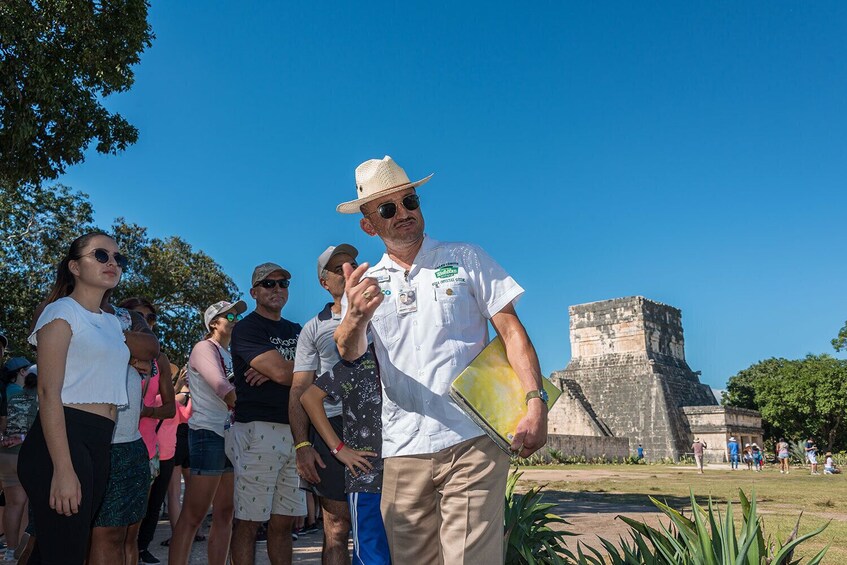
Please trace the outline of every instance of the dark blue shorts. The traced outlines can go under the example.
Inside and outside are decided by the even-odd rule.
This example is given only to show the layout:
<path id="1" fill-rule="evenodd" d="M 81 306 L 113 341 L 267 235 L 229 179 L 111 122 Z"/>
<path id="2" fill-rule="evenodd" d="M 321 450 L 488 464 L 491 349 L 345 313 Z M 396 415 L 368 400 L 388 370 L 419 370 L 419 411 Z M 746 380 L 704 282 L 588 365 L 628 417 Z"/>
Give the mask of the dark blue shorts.
<path id="1" fill-rule="evenodd" d="M 189 429 L 188 441 L 189 447 L 190 475 L 220 476 L 224 473 L 233 471 L 233 466 L 225 454 L 223 437 L 212 431 L 203 429 Z"/>
<path id="2" fill-rule="evenodd" d="M 388 543 L 380 508 L 381 500 L 381 493 L 347 493 L 348 502 L 350 509 L 354 548 L 352 561 L 353 565 L 390 565 L 391 561 Z"/>

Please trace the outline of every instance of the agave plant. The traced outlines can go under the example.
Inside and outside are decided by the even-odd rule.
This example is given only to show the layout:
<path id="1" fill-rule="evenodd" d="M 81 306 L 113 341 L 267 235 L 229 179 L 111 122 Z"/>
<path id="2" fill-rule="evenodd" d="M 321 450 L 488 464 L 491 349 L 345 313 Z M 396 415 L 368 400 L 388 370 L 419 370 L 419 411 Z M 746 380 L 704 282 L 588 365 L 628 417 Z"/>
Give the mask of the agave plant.
<path id="1" fill-rule="evenodd" d="M 755 494 L 748 500 L 743 491 L 739 491 L 742 510 L 742 523 L 738 533 L 734 524 L 732 502 L 728 503 L 724 517 L 714 508 L 710 498 L 707 508 L 701 507 L 691 494 L 691 519 L 651 496 L 651 500 L 670 520 L 670 525 L 654 528 L 643 523 L 623 516 L 618 517 L 631 527 L 631 542 L 621 538 L 618 545 L 601 538 L 601 544 L 607 553 L 606 557 L 599 549 L 589 547 L 584 552 L 580 544 L 577 549 L 576 562 L 582 565 L 678 565 L 790 565 L 801 563 L 792 556 L 798 545 L 822 532 L 828 524 L 798 537 L 800 518 L 788 539 L 783 543 L 766 543 L 761 519 L 757 516 Z M 807 565 L 819 565 L 828 549 L 828 545 L 808 561 Z"/>
<path id="2" fill-rule="evenodd" d="M 515 492 L 515 487 L 522 473 L 517 471 L 517 467 L 509 476 L 507 483 L 505 510 L 505 536 L 504 540 L 506 560 L 507 565 L 537 565 L 545 564 L 565 565 L 573 562 L 574 555 L 566 549 L 563 541 L 565 537 L 574 534 L 561 530 L 555 530 L 549 527 L 553 524 L 568 524 L 564 519 L 550 512 L 555 504 L 541 502 L 543 486 L 531 488 L 528 492 L 522 495 Z"/>

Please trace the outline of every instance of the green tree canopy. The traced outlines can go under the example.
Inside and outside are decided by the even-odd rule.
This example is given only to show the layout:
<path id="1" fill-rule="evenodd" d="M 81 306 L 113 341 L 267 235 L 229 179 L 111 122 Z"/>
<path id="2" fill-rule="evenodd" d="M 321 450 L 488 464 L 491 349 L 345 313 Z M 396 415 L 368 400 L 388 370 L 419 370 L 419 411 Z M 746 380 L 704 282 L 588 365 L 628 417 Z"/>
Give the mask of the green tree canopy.
<path id="1" fill-rule="evenodd" d="M 847 439 L 847 428 L 844 421 L 844 414 L 847 409 L 847 361 L 825 355 L 809 355 L 801 360 L 769 359 L 755 364 L 729 379 L 723 404 L 756 409 L 761 413 L 766 433 L 771 438 L 784 437 L 795 441 L 809 437 L 815 438 L 829 449 L 839 446 L 843 447 Z"/>
<path id="2" fill-rule="evenodd" d="M 844 325 L 840 330 L 836 338 L 831 341 L 832 345 L 835 350 L 841 352 L 839 351 L 847 350 L 847 321 Z"/>
<path id="3" fill-rule="evenodd" d="M 154 303 L 159 313 L 156 332 L 159 337 L 163 351 L 167 353 L 172 361 L 180 365 L 186 362 L 192 346 L 206 334 L 202 314 L 208 306 L 220 300 L 233 300 L 241 296 L 234 282 L 211 257 L 201 251 L 196 251 L 183 239 L 173 236 L 165 239 L 149 238 L 145 227 L 127 223 L 123 218 L 117 218 L 110 232 L 114 235 L 119 246 L 130 259 L 130 266 L 116 289 L 113 302 L 118 303 L 123 299 L 134 296 L 144 297 Z"/>
<path id="4" fill-rule="evenodd" d="M 102 99 L 110 94 L 128 90 L 134 82 L 132 66 L 139 62 L 141 52 L 152 44 L 153 33 L 147 21 L 148 4 L 147 0 L 73 0 L 38 2 L 31 0 L 4 0 L 0 5 L 0 184 L 9 186 L 38 185 L 45 179 L 55 179 L 69 165 L 82 161 L 84 151 L 93 139 L 97 139 L 96 150 L 101 153 L 116 153 L 136 141 L 139 132 L 122 117 L 103 108 Z"/>
<path id="5" fill-rule="evenodd" d="M 0 328 L 10 340 L 10 347 L 22 353 L 27 353 L 26 338 L 34 309 L 44 298 L 55 276 L 55 269 L 71 241 L 79 235 L 93 230 L 92 207 L 86 195 L 59 185 L 49 190 L 38 187 L 28 191 L 0 186 Z"/>
<path id="6" fill-rule="evenodd" d="M 92 207 L 86 195 L 61 186 L 49 190 L 38 187 L 28 191 L 0 187 L 0 328 L 10 340 L 11 349 L 23 354 L 29 354 L 26 338 L 34 310 L 45 297 L 54 280 L 55 268 L 73 239 L 95 229 L 92 218 Z M 157 330 L 163 349 L 175 363 L 184 364 L 191 347 L 205 334 L 201 315 L 207 306 L 222 299 L 233 300 L 239 296 L 235 284 L 214 260 L 179 237 L 174 236 L 163 239 L 149 237 L 145 228 L 119 218 L 109 230 L 131 262 L 113 296 L 113 304 L 131 296 L 142 296 L 154 303 L 160 312 Z"/>

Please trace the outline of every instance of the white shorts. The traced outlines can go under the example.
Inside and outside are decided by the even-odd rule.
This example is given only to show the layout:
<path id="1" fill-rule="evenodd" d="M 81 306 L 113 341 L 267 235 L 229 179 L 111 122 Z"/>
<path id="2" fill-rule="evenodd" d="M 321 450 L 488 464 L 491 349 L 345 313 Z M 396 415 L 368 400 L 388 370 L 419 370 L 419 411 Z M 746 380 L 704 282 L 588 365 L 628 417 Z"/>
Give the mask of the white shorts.
<path id="1" fill-rule="evenodd" d="M 234 515 L 236 519 L 257 522 L 267 521 L 271 514 L 287 516 L 302 516 L 307 514 L 305 492 L 299 488 L 300 480 L 296 468 L 296 459 L 290 425 L 267 422 L 236 423 L 225 434 L 226 453 L 233 465 L 235 486 L 234 501 Z"/>
<path id="2" fill-rule="evenodd" d="M 815 453 L 809 452 L 807 454 L 808 461 L 809 459 L 810 464 L 817 464 L 817 458 Z"/>

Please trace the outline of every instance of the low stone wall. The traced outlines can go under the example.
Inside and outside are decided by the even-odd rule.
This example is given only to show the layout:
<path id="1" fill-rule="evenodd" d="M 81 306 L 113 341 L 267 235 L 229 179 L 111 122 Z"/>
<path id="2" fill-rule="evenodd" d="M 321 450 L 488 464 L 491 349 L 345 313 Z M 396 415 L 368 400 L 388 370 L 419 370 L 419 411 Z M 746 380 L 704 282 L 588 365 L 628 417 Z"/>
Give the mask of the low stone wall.
<path id="1" fill-rule="evenodd" d="M 587 460 L 601 458 L 608 460 L 623 459 L 631 455 L 628 438 L 573 435 L 549 434 L 547 444 L 541 451 L 545 456 L 550 448 L 562 452 L 564 457 L 583 457 Z"/>

